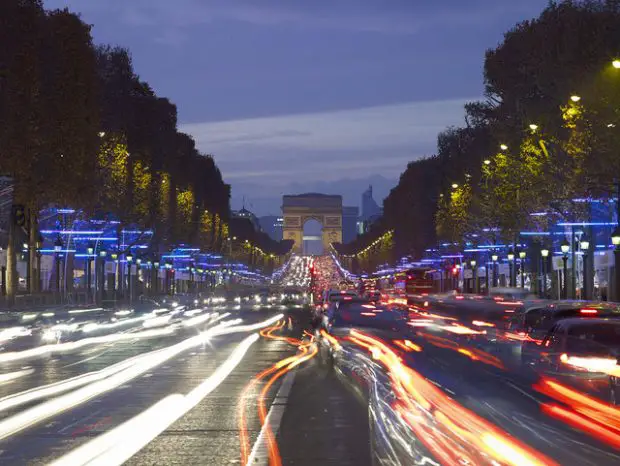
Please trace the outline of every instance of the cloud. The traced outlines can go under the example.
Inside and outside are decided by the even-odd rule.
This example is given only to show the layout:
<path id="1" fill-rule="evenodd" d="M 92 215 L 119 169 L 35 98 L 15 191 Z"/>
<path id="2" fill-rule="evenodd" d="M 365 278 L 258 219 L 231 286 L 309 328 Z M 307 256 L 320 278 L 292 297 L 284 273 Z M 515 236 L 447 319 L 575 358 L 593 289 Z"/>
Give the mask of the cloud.
<path id="1" fill-rule="evenodd" d="M 463 105 L 473 98 L 397 104 L 328 112 L 289 115 L 229 121 L 201 123 L 182 125 L 180 129 L 194 137 L 199 148 L 204 152 L 213 154 L 226 179 L 236 182 L 266 178 L 273 184 L 282 184 L 294 179 L 310 181 L 335 179 L 344 175 L 363 176 L 372 173 L 394 176 L 403 171 L 408 162 L 435 152 L 437 134 L 449 126 L 463 123 Z"/>

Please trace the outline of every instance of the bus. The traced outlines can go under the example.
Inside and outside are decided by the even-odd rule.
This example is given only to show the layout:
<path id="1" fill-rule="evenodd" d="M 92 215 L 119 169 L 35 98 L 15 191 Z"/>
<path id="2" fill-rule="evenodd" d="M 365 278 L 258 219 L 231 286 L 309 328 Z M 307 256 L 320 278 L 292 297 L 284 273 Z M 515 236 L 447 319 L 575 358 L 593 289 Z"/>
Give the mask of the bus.
<path id="1" fill-rule="evenodd" d="M 412 304 L 416 298 L 435 292 L 435 283 L 433 279 L 433 273 L 437 271 L 427 267 L 410 267 L 410 268 L 396 271 L 392 270 L 376 273 L 370 283 L 366 284 L 365 289 L 372 288 L 379 290 L 381 293 L 399 301 L 406 301 L 407 304 Z"/>

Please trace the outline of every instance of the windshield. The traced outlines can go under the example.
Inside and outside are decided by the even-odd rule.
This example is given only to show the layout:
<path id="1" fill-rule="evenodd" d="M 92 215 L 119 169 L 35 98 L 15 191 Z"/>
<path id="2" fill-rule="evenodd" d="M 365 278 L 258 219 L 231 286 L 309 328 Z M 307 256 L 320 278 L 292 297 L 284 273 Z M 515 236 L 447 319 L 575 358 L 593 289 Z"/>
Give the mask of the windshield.
<path id="1" fill-rule="evenodd" d="M 579 354 L 600 354 L 619 355 L 620 345 L 620 323 L 604 323 L 593 325 L 580 325 L 569 329 L 567 343 L 567 352 Z"/>

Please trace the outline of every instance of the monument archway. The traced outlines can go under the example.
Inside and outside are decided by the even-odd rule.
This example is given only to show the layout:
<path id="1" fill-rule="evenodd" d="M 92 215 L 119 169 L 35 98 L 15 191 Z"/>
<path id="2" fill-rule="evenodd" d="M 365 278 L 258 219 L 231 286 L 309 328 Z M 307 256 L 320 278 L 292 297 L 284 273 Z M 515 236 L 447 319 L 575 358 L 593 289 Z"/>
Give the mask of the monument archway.
<path id="1" fill-rule="evenodd" d="M 300 254 L 304 253 L 304 224 L 309 220 L 315 220 L 322 224 L 321 238 L 324 252 L 328 250 L 331 243 L 342 242 L 342 196 L 336 195 L 328 195 L 316 193 L 309 193 L 298 195 L 283 195 L 282 211 L 284 220 L 283 225 L 283 239 L 294 241 L 292 252 Z"/>

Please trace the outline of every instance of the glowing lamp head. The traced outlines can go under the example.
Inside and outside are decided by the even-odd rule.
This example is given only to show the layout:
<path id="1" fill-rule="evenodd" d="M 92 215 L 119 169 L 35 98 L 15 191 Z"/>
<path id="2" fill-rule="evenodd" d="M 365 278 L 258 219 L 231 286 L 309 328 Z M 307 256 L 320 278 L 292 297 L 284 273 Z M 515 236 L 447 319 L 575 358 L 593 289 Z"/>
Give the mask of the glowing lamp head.
<path id="1" fill-rule="evenodd" d="M 509 261 L 513 261 L 515 257 L 515 254 L 513 252 L 509 252 L 507 255 L 507 257 Z"/>
<path id="2" fill-rule="evenodd" d="M 497 262 L 499 258 L 497 254 L 493 254 L 491 257 L 491 258 L 493 262 Z"/>
<path id="3" fill-rule="evenodd" d="M 520 251 L 519 254 L 520 259 L 525 259 L 526 257 L 526 253 L 527 255 L 526 251 Z"/>
<path id="4" fill-rule="evenodd" d="M 491 164 L 491 160 L 487 159 L 485 159 L 483 163 L 486 165 L 490 165 Z"/>
<path id="5" fill-rule="evenodd" d="M 126 259 L 128 263 L 131 263 L 133 260 L 133 256 L 128 254 L 127 256 L 126 254 Z"/>
<path id="6" fill-rule="evenodd" d="M 453 189 L 457 189 L 459 185 L 457 183 L 453 183 L 452 186 Z"/>
<path id="7" fill-rule="evenodd" d="M 538 125 L 534 124 L 530 124 L 529 127 L 532 131 L 536 131 L 538 129 Z"/>
<path id="8" fill-rule="evenodd" d="M 620 59 L 615 59 L 617 60 L 613 60 L 612 65 L 614 68 L 619 69 L 620 69 Z"/>
<path id="9" fill-rule="evenodd" d="M 584 251 L 586 251 L 589 249 L 590 245 L 590 244 L 589 240 L 585 239 L 582 239 L 580 242 L 580 249 Z"/>
<path id="10" fill-rule="evenodd" d="M 541 256 L 544 258 L 548 257 L 549 253 L 549 250 L 547 249 L 542 249 L 541 252 Z"/>
<path id="11" fill-rule="evenodd" d="M 99 253 L 99 255 L 101 258 L 105 258 L 107 256 L 107 252 L 103 250 L 102 249 Z"/>
<path id="12" fill-rule="evenodd" d="M 620 246 L 620 226 L 616 228 L 612 234 L 611 238 L 613 246 Z"/>
<path id="13" fill-rule="evenodd" d="M 566 239 L 562 242 L 560 248 L 563 254 L 567 254 L 570 250 L 570 245 Z"/>
<path id="14" fill-rule="evenodd" d="M 500 148 L 503 152 L 504 151 L 508 150 L 508 146 L 505 144 L 500 144 Z"/>
<path id="15" fill-rule="evenodd" d="M 473 269 L 476 265 L 477 264 L 476 260 L 472 260 L 471 259 L 470 264 Z"/>
<path id="16" fill-rule="evenodd" d="M 571 101 L 576 103 L 580 101 L 581 99 L 581 97 L 577 95 L 573 95 L 570 97 Z"/>

